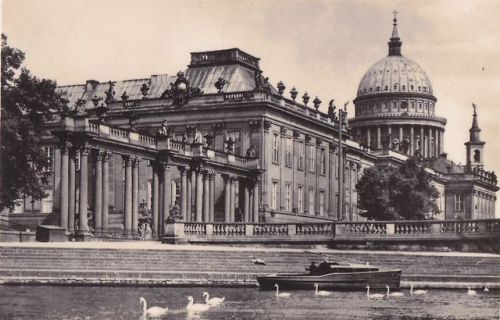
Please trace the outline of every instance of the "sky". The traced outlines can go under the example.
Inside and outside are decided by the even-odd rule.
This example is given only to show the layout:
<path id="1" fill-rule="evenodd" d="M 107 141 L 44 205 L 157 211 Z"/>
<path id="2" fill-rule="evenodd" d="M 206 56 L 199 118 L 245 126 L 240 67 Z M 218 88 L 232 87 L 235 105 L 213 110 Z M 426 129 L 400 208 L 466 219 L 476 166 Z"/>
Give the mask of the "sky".
<path id="1" fill-rule="evenodd" d="M 398 10 L 398 31 L 403 42 L 402 53 L 422 66 L 430 78 L 437 98 L 436 114 L 447 118 L 444 149 L 455 163 L 465 163 L 465 146 L 472 120 L 472 101 L 478 106 L 478 118 L 485 147 L 486 169 L 500 173 L 499 120 L 496 109 L 500 99 L 500 1 L 492 0 L 407 1 L 377 0 L 253 0 L 181 1 L 143 0 L 3 0 L 1 4 L 2 32 L 7 34 L 9 44 L 26 52 L 25 66 L 38 76 L 55 80 L 59 85 L 84 83 L 91 78 L 100 81 L 134 79 L 162 73 L 174 74 L 188 66 L 191 52 L 237 47 L 261 59 L 261 68 L 273 84 L 283 80 L 288 90 L 295 86 L 301 94 L 306 90 L 311 97 L 317 96 L 323 101 L 322 110 L 326 111 L 328 101 L 333 98 L 340 105 L 355 98 L 358 84 L 367 69 L 377 61 L 387 55 L 387 45 L 392 29 L 392 11 Z M 353 116 L 353 104 L 348 109 Z"/>

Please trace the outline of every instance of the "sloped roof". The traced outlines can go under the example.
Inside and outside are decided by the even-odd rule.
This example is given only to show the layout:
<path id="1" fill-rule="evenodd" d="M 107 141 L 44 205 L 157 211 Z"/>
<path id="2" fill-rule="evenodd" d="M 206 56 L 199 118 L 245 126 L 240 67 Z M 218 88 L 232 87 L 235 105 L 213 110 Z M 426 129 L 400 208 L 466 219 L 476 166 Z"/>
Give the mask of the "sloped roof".
<path id="1" fill-rule="evenodd" d="M 440 173 L 446 174 L 455 173 L 464 173 L 464 172 L 463 168 L 456 164 L 454 162 L 442 157 L 439 158 L 434 160 L 431 164 L 431 168 L 436 171 Z"/>
<path id="2" fill-rule="evenodd" d="M 214 94 L 218 91 L 215 84 L 220 76 L 227 82 L 223 89 L 224 92 L 231 92 L 252 91 L 256 86 L 256 76 L 262 72 L 254 66 L 248 66 L 241 62 L 241 58 L 243 54 L 249 57 L 252 57 L 235 48 L 221 51 L 212 51 L 208 53 L 217 58 L 217 54 L 221 54 L 216 64 L 209 64 L 205 65 L 198 62 L 192 63 L 185 71 L 185 77 L 190 83 L 191 87 L 198 88 L 205 94 Z M 112 81 L 114 85 L 114 98 L 121 101 L 121 97 L 125 91 L 129 100 L 142 99 L 143 95 L 140 89 L 145 83 L 149 88 L 147 98 L 159 98 L 165 90 L 170 89 L 170 84 L 176 81 L 177 75 L 160 74 L 145 78 L 116 81 Z M 91 100 L 95 97 L 102 98 L 103 102 L 106 97 L 105 92 L 109 90 L 109 81 L 100 83 L 94 80 L 88 80 L 86 84 L 63 86 L 58 86 L 57 91 L 63 93 L 70 102 L 70 107 L 75 105 L 76 101 L 83 98 L 86 102 L 85 109 L 91 109 L 95 107 Z M 238 53 L 227 56 L 227 51 L 233 50 Z M 277 93 L 276 89 L 271 86 L 271 92 Z M 198 58 L 198 52 L 195 57 Z"/>

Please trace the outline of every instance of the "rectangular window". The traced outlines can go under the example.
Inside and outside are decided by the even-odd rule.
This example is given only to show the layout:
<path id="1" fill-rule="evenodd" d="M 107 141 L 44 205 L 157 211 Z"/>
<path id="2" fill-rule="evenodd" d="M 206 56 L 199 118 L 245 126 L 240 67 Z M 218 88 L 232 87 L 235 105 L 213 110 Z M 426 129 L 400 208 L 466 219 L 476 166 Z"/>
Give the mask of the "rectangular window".
<path id="1" fill-rule="evenodd" d="M 226 140 L 232 139 L 234 148 L 234 154 L 239 156 L 240 154 L 241 156 L 241 136 L 240 131 L 228 131 L 226 134 Z"/>
<path id="2" fill-rule="evenodd" d="M 291 186 L 290 184 L 286 184 L 285 187 L 285 210 L 288 211 L 292 211 L 291 198 Z"/>
<path id="3" fill-rule="evenodd" d="M 304 211 L 303 201 L 304 197 L 304 190 L 303 186 L 298 186 L 297 195 L 297 207 L 298 213 L 303 213 Z"/>
<path id="4" fill-rule="evenodd" d="M 314 172 L 315 170 L 316 149 L 314 145 L 309 145 L 309 168 L 310 172 Z"/>
<path id="5" fill-rule="evenodd" d="M 325 193 L 324 191 L 320 191 L 319 196 L 319 215 L 322 216 L 324 215 L 324 207 L 325 197 Z"/>
<path id="6" fill-rule="evenodd" d="M 320 174 L 325 175 L 326 173 L 326 151 L 323 149 L 321 149 L 320 152 Z"/>
<path id="7" fill-rule="evenodd" d="M 461 194 L 455 194 L 454 197 L 454 210 L 457 211 L 463 211 L 463 199 Z"/>
<path id="8" fill-rule="evenodd" d="M 273 140 L 272 144 L 273 148 L 272 159 L 273 163 L 279 163 L 279 135 L 278 133 L 274 133 L 273 136 Z"/>
<path id="9" fill-rule="evenodd" d="M 273 210 L 277 210 L 278 196 L 278 181 L 273 181 L 272 184 L 271 205 L 271 209 Z"/>
<path id="10" fill-rule="evenodd" d="M 297 144 L 297 169 L 302 170 L 304 169 L 304 144 L 302 141 L 298 141 Z"/>
<path id="11" fill-rule="evenodd" d="M 43 151 L 46 158 L 47 156 L 46 164 L 43 168 L 43 171 L 48 172 L 53 172 L 54 158 L 54 147 L 50 146 L 46 147 L 43 147 Z"/>
<path id="12" fill-rule="evenodd" d="M 315 215 L 315 200 L 314 202 L 315 194 L 314 189 L 309 189 L 308 199 L 309 203 L 308 210 L 310 215 Z"/>
<path id="13" fill-rule="evenodd" d="M 292 145 L 293 141 L 292 138 L 286 138 L 286 142 L 285 161 L 285 165 L 288 167 L 292 167 Z"/>

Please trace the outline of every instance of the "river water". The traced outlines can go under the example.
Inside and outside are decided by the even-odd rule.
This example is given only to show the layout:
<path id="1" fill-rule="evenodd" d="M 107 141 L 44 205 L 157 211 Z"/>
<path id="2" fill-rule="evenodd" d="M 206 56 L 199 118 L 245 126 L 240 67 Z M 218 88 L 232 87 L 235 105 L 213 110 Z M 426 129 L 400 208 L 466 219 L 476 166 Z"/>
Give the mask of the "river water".
<path id="1" fill-rule="evenodd" d="M 291 291 L 291 298 L 276 298 L 274 291 L 260 291 L 256 288 L 149 287 L 105 287 L 83 286 L 0 286 L 0 319 L 129 319 L 144 319 L 139 302 L 139 297 L 144 297 L 150 306 L 168 307 L 170 311 L 160 319 L 309 319 L 402 319 L 406 320 L 419 319 L 500 319 L 500 292 L 496 291 L 484 292 L 479 290 L 477 296 L 466 296 L 466 290 L 430 290 L 427 295 L 417 296 L 410 296 L 408 290 L 402 290 L 404 297 L 379 300 L 369 300 L 364 292 L 334 292 L 330 297 L 316 297 L 313 291 Z M 208 291 L 212 297 L 225 297 L 225 303 L 204 313 L 194 314 L 186 313 L 187 297 L 192 296 L 201 304 L 203 291 Z"/>

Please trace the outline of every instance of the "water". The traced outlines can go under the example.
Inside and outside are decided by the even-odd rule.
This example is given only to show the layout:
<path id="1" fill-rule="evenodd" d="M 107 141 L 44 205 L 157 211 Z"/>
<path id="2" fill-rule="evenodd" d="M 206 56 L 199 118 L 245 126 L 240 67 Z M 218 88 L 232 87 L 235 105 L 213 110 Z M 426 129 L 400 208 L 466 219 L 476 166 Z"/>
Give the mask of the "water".
<path id="1" fill-rule="evenodd" d="M 393 298 L 376 301 L 368 300 L 364 292 L 335 292 L 331 297 L 315 297 L 313 290 L 309 291 L 289 291 L 293 294 L 289 299 L 275 298 L 275 291 L 260 291 L 255 288 L 251 288 L 149 287 L 36 286 L 0 286 L 0 319 L 71 319 L 75 320 L 106 319 L 143 319 L 138 297 L 145 297 L 149 306 L 169 307 L 169 312 L 160 319 L 308 319 L 401 319 L 408 320 L 417 319 L 421 320 L 440 319 L 500 319 L 500 292 L 496 291 L 484 292 L 479 290 L 477 296 L 466 296 L 466 290 L 430 290 L 428 294 L 423 296 L 410 296 L 407 289 L 401 291 L 406 295 L 397 299 Z M 211 308 L 208 312 L 201 314 L 188 314 L 185 310 L 188 295 L 194 296 L 196 302 L 202 302 L 202 291 L 208 291 L 212 297 L 225 297 L 226 301 L 222 306 Z"/>

